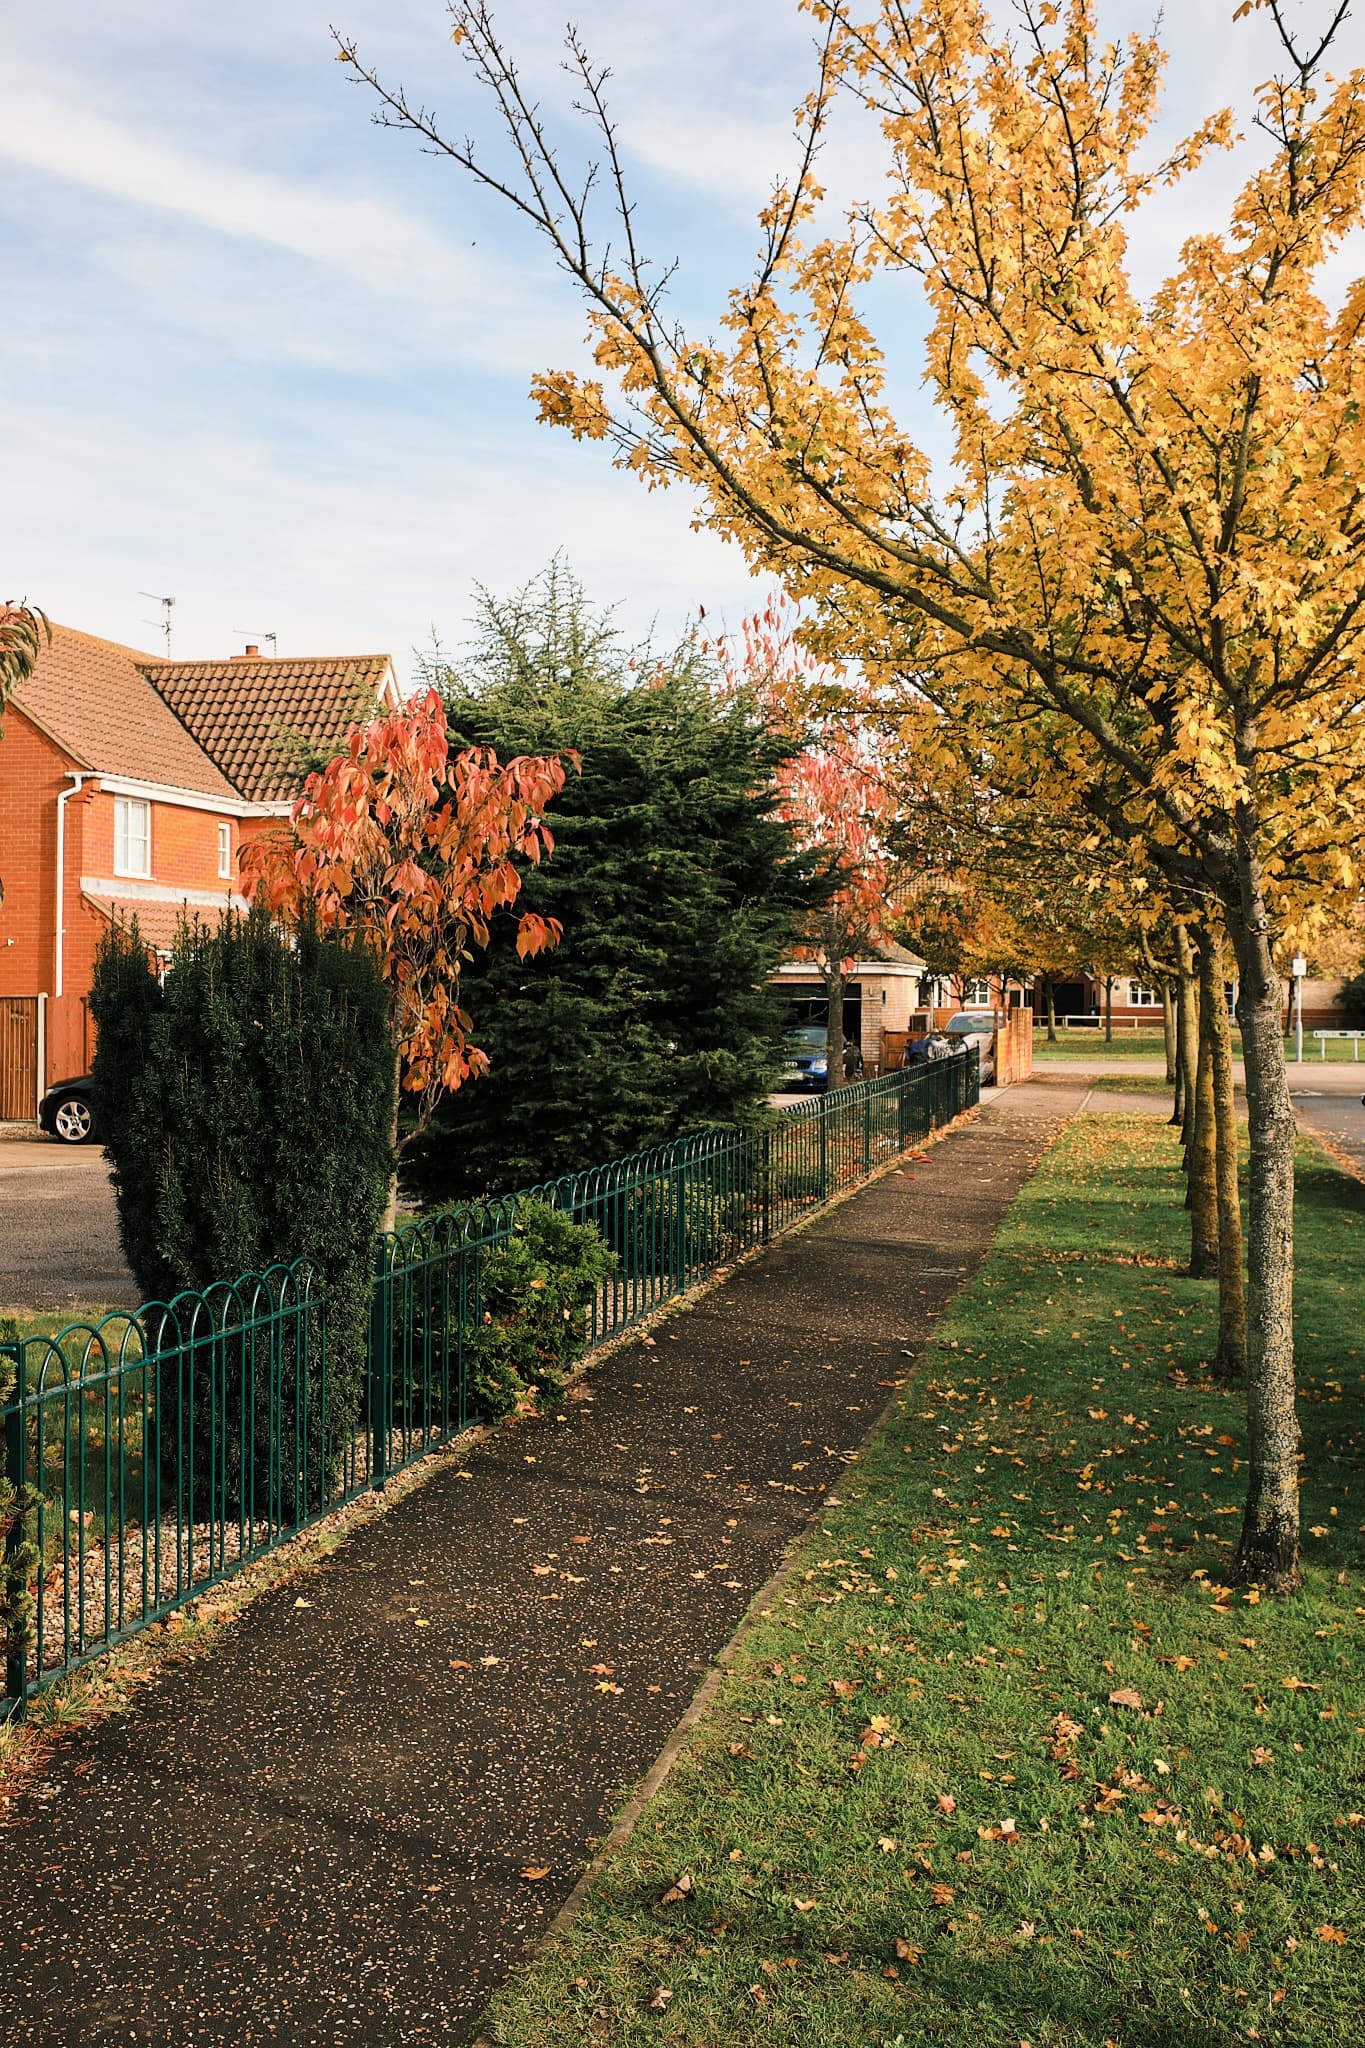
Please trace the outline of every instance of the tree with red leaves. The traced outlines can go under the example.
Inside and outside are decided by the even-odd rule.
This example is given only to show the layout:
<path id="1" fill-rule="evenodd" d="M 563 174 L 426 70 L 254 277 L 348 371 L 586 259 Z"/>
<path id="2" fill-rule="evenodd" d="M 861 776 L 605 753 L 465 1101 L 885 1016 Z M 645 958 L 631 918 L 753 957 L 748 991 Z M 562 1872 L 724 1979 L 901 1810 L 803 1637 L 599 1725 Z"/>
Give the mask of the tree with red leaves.
<path id="1" fill-rule="evenodd" d="M 778 596 L 743 624 L 737 648 L 722 640 L 719 652 L 727 690 L 748 692 L 768 725 L 800 744 L 778 772 L 780 812 L 802 850 L 818 855 L 825 864 L 830 887 L 824 902 L 807 916 L 797 955 L 816 964 L 828 998 L 827 1084 L 837 1087 L 844 1078 L 845 1050 L 843 1015 L 845 977 L 855 961 L 890 940 L 889 869 L 885 835 L 896 808 L 878 768 L 868 723 L 849 708 L 849 683 L 836 679 L 800 645 L 789 610 Z"/>
<path id="2" fill-rule="evenodd" d="M 487 1069 L 487 1057 L 472 1041 L 473 1024 L 459 1002 L 460 971 L 474 949 L 487 947 L 494 916 L 512 908 L 522 884 L 518 861 L 538 863 L 554 844 L 542 813 L 565 783 L 565 764 L 560 758 L 521 756 L 502 763 L 490 748 L 450 751 L 444 707 L 435 689 L 400 710 L 353 729 L 347 750 L 308 778 L 286 834 L 269 835 L 248 846 L 242 859 L 243 889 L 288 922 L 312 915 L 322 930 L 360 928 L 379 949 L 391 991 L 396 1068 L 394 1139 L 400 1090 L 414 1097 L 420 1130 L 441 1090 L 453 1090 Z M 516 951 L 525 958 L 559 942 L 558 921 L 527 913 L 518 920 Z"/>

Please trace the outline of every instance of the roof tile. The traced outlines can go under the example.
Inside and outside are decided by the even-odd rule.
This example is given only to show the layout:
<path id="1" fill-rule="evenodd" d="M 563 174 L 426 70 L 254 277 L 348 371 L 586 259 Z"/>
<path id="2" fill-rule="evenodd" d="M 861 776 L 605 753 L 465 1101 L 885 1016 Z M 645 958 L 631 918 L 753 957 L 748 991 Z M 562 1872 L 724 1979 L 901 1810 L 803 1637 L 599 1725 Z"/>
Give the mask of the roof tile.
<path id="1" fill-rule="evenodd" d="M 147 667 L 156 668 L 155 658 L 64 626 L 53 626 L 51 643 L 44 645 L 33 673 L 14 691 L 10 702 L 31 715 L 81 766 L 96 773 L 133 778 L 211 796 L 233 796 L 232 785 L 148 680 Z"/>
<path id="2" fill-rule="evenodd" d="M 153 663 L 147 670 L 157 689 L 244 798 L 253 801 L 284 802 L 297 795 L 303 767 L 318 757 L 329 758 L 342 749 L 352 726 L 373 717 L 379 695 L 392 670 L 388 655 L 291 659 L 236 658 L 221 662 Z"/>

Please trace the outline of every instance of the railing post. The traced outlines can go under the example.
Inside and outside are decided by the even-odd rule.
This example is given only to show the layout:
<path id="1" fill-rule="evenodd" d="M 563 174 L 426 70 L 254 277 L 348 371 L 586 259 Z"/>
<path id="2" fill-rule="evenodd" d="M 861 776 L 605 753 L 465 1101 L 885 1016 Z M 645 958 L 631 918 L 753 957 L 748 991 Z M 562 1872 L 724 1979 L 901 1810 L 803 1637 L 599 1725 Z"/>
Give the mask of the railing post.
<path id="1" fill-rule="evenodd" d="M 26 1713 L 27 1683 L 27 1655 L 22 1632 L 15 1617 L 22 1613 L 26 1589 L 23 1559 L 26 1486 L 25 1356 L 23 1342 L 0 1348 L 0 1354 L 13 1360 L 16 1375 L 11 1407 L 6 1411 L 4 1438 L 4 1470 L 13 1492 L 14 1517 L 6 1537 L 3 1579 L 6 1609 L 10 1617 L 6 1630 L 6 1695 L 13 1703 L 14 1718 L 23 1719 Z"/>
<path id="2" fill-rule="evenodd" d="M 760 1170 L 761 1178 L 761 1242 L 765 1245 L 771 1241 L 771 1131 L 765 1128 L 760 1134 L 761 1150 Z"/>
<path id="3" fill-rule="evenodd" d="M 820 1100 L 820 1117 L 819 1121 L 820 1141 L 820 1204 L 825 1204 L 828 1200 L 828 1134 L 829 1100 L 827 1095 Z"/>
<path id="4" fill-rule="evenodd" d="M 383 1489 L 389 1475 L 389 1445 L 388 1441 L 391 1327 L 392 1321 L 389 1294 L 389 1264 L 387 1239 L 382 1234 L 377 1241 L 376 1273 L 370 1312 L 368 1376 L 371 1436 L 371 1487 Z"/>
<path id="5" fill-rule="evenodd" d="M 863 1086 L 866 1092 L 864 1096 L 863 1137 L 863 1178 L 870 1176 L 872 1148 L 871 1138 L 872 1124 L 872 1089 L 870 1083 L 864 1082 Z"/>

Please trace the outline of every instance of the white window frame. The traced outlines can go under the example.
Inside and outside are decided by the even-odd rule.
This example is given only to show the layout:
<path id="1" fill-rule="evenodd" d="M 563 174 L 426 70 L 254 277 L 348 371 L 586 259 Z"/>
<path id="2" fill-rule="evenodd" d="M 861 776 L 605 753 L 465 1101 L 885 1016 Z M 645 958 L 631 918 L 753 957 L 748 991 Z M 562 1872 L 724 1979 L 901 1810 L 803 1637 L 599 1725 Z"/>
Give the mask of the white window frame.
<path id="1" fill-rule="evenodd" d="M 1158 992 L 1153 988 L 1145 986 L 1135 981 L 1129 981 L 1129 1008 L 1159 1007 L 1160 999 Z"/>
<path id="2" fill-rule="evenodd" d="M 217 827 L 218 849 L 218 875 L 220 879 L 233 879 L 232 841 L 232 827 L 230 821 L 220 820 Z"/>
<path id="3" fill-rule="evenodd" d="M 992 1009 L 989 978 L 969 981 L 964 986 L 963 1009 Z"/>
<path id="4" fill-rule="evenodd" d="M 143 879 L 150 878 L 152 871 L 152 804 L 145 799 L 115 796 L 113 865 L 115 875 Z M 136 820 L 142 829 L 135 837 L 129 828 Z"/>

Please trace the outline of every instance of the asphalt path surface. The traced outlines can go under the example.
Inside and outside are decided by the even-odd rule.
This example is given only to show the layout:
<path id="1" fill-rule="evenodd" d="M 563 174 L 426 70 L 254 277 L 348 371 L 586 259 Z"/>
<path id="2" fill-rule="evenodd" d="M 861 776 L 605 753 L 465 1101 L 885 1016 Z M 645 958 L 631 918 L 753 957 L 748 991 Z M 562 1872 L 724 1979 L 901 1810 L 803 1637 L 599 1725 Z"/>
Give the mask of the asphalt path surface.
<path id="1" fill-rule="evenodd" d="M 26 1310 L 79 1312 L 138 1304 L 138 1295 L 121 1253 L 113 1193 L 103 1152 L 98 1146 L 68 1146 L 53 1138 L 0 1136 L 0 1314 Z"/>
<path id="2" fill-rule="evenodd" d="M 910 1373 L 939 1315 L 987 1250 L 1008 1203 L 1085 1092 L 1073 1077 L 1008 1091 L 978 1118 L 749 1262 L 697 1303 L 601 1361 L 556 1413 L 494 1431 L 344 1542 L 315 1572 L 262 1593 L 204 1657 L 161 1672 L 120 1716 L 66 1732 L 0 1817 L 5 1903 L 0 1919 L 0 2043 L 55 2048 L 452 2048 L 468 2038 L 488 1997 L 560 1907 L 621 1797 L 648 1769 L 748 1605 L 831 1492 L 858 1488 L 857 1449 Z"/>

